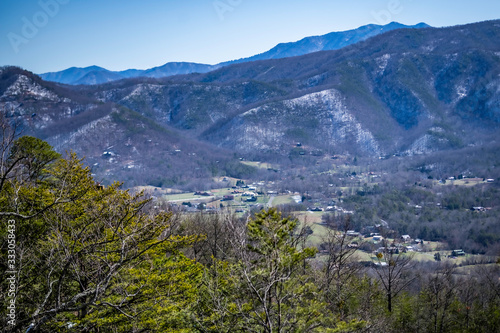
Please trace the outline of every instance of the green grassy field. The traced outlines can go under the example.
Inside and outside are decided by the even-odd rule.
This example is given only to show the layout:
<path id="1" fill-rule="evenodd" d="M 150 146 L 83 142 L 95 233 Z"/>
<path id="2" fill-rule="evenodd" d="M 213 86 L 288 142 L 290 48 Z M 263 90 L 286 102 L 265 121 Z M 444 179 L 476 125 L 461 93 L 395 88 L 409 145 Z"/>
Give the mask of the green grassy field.
<path id="1" fill-rule="evenodd" d="M 194 195 L 194 192 L 188 192 L 190 193 L 177 194 L 169 195 L 165 195 L 164 198 L 165 200 L 170 201 L 176 201 L 185 200 L 187 201 L 205 199 L 208 197 L 202 196 L 198 196 Z"/>
<path id="2" fill-rule="evenodd" d="M 323 219 L 321 219 L 324 214 L 328 214 L 330 212 L 316 212 L 306 211 L 304 212 L 297 212 L 293 215 L 296 215 L 299 220 L 299 221 L 303 222 L 314 223 L 321 223 Z"/>
<path id="3" fill-rule="evenodd" d="M 232 195 L 232 193 L 234 190 L 230 188 L 222 188 L 220 189 L 214 189 L 210 191 L 212 193 L 217 196 Z"/>
<path id="4" fill-rule="evenodd" d="M 468 254 L 454 258 L 448 257 L 452 250 L 436 250 L 444 248 L 444 244 L 440 242 L 428 242 L 426 241 L 424 245 L 427 250 L 426 252 L 409 252 L 415 261 L 423 262 L 426 261 L 435 261 L 434 257 L 435 253 L 440 253 L 442 262 L 447 262 L 459 265 L 470 259 L 478 261 L 485 259 L 485 256 Z M 323 242 L 328 230 L 326 226 L 319 224 L 321 221 L 321 216 L 326 212 L 301 212 L 294 214 L 297 216 L 300 223 L 300 227 L 305 223 L 310 226 L 313 232 L 308 238 L 308 246 L 313 246 L 317 247 Z M 376 260 L 375 254 L 357 250 L 358 261 L 369 261 Z M 353 239 L 359 243 L 364 241 L 368 242 L 372 239 L 371 238 Z M 388 242 L 393 242 L 389 238 Z"/>
<path id="5" fill-rule="evenodd" d="M 163 198 L 168 201 L 178 201 L 182 200 L 191 201 L 201 200 L 205 200 L 210 197 L 208 196 L 204 196 L 194 195 L 194 192 L 187 192 L 189 193 L 176 194 L 172 194 L 164 195 Z M 222 188 L 220 189 L 216 189 L 209 191 L 206 192 L 210 194 L 210 196 L 222 196 L 230 194 L 233 190 L 229 188 Z"/>
<path id="6" fill-rule="evenodd" d="M 291 204 L 296 202 L 293 200 L 291 195 L 280 195 L 278 196 L 277 196 L 273 199 L 272 206 L 277 206 L 285 204 Z"/>
<path id="7" fill-rule="evenodd" d="M 328 231 L 328 228 L 322 225 L 316 224 L 311 224 L 307 223 L 311 228 L 313 232 L 308 238 L 307 242 L 309 246 L 312 246 L 317 247 L 322 243 L 323 243 Z"/>
<path id="8" fill-rule="evenodd" d="M 226 201 L 220 200 L 212 201 L 208 206 L 215 208 L 219 208 L 221 203 L 225 207 L 229 207 L 235 210 L 238 209 L 242 209 L 246 211 L 249 211 L 252 205 L 260 204 L 265 205 L 269 202 L 269 196 L 257 196 L 257 201 L 249 202 L 244 201 L 250 197 L 246 196 L 241 196 L 231 194 L 232 189 L 220 189 L 218 190 L 211 190 L 217 197 L 221 197 L 228 194 L 234 195 L 234 200 L 230 200 Z"/>
<path id="9" fill-rule="evenodd" d="M 321 216 L 326 212 L 295 212 L 295 217 L 296 215 L 299 222 L 299 227 L 306 225 L 310 226 L 313 233 L 309 236 L 307 241 L 307 245 L 317 247 L 324 242 L 324 239 L 327 235 L 329 229 L 325 226 L 320 224 L 321 222 Z"/>

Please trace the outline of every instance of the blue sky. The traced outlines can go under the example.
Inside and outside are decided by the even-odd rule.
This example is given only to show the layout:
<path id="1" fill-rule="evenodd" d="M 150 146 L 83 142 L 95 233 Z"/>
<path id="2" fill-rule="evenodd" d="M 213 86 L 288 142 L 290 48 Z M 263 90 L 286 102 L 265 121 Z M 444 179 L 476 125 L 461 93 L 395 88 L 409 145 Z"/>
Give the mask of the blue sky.
<path id="1" fill-rule="evenodd" d="M 212 64 L 249 56 L 266 51 L 281 42 L 295 41 L 307 36 L 320 35 L 330 32 L 353 29 L 369 23 L 384 24 L 394 21 L 406 24 L 426 23 L 438 27 L 469 23 L 500 18 L 500 1 L 494 0 L 353 0 L 349 1 L 329 0 L 188 0 L 181 1 L 161 0 L 1 0 L 0 5 L 0 65 L 16 65 L 37 73 L 62 70 L 72 66 L 82 67 L 96 65 L 112 70 L 122 70 L 130 68 L 146 69 L 172 61 L 185 61 Z"/>

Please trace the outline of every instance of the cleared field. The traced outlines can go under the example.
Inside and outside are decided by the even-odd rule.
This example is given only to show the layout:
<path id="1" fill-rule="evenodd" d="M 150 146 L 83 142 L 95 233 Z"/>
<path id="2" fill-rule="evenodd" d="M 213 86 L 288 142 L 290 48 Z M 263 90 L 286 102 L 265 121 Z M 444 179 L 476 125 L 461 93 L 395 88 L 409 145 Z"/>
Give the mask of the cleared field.
<path id="1" fill-rule="evenodd" d="M 143 191 L 147 194 L 153 195 L 159 197 L 157 196 L 169 195 L 173 193 L 175 193 L 179 194 L 180 191 L 167 188 L 156 187 L 152 186 L 138 186 L 130 188 L 131 193 L 138 193 L 142 191 Z"/>
<path id="2" fill-rule="evenodd" d="M 213 200 L 217 194 L 208 192 L 211 196 L 204 196 L 194 195 L 193 192 L 189 192 L 191 193 L 187 193 L 172 195 L 167 195 L 163 196 L 163 200 L 164 198 L 167 202 L 194 201 L 202 201 Z"/>
<path id="3" fill-rule="evenodd" d="M 426 252 L 407 252 L 412 255 L 414 260 L 419 262 L 430 261 L 435 261 L 434 254 L 439 253 L 441 257 L 441 261 L 450 263 L 460 265 L 469 260 L 480 262 L 486 259 L 486 257 L 482 255 L 478 255 L 466 254 L 465 256 L 453 257 L 447 257 L 451 254 L 451 250 L 435 250 L 443 248 L 444 243 L 438 242 L 428 242 L 426 241 L 424 245 L 427 250 Z M 323 243 L 329 229 L 325 226 L 320 224 L 322 212 L 301 212 L 297 214 L 301 227 L 305 223 L 310 226 L 313 232 L 308 238 L 308 246 L 318 246 Z M 376 258 L 374 254 L 358 250 L 356 253 L 359 261 L 376 261 Z M 361 242 L 371 242 L 371 238 L 367 238 L 365 239 L 352 239 Z M 388 242 L 393 242 L 389 238 Z"/>
<path id="4" fill-rule="evenodd" d="M 231 185 L 232 186 L 236 185 L 237 181 L 241 179 L 225 176 L 223 177 L 214 177 L 213 180 L 217 182 L 229 182 Z"/>
<path id="5" fill-rule="evenodd" d="M 229 188 L 223 188 L 219 189 L 215 189 L 206 192 L 210 194 L 210 196 L 205 196 L 195 195 L 194 192 L 183 193 L 179 194 L 168 194 L 163 196 L 164 199 L 170 202 L 175 201 L 185 200 L 188 201 L 205 200 L 215 196 L 219 196 L 221 197 L 225 195 L 230 195 L 233 190 Z"/>
<path id="6" fill-rule="evenodd" d="M 307 211 L 305 212 L 295 212 L 295 217 L 296 215 L 300 222 L 317 223 L 321 223 L 323 219 L 321 219 L 323 215 L 328 213 L 330 212 L 315 212 Z"/>
<path id="7" fill-rule="evenodd" d="M 324 239 L 327 234 L 329 229 L 325 226 L 320 224 L 321 222 L 321 217 L 325 212 L 297 212 L 293 215 L 297 216 L 299 223 L 299 228 L 301 228 L 304 224 L 311 227 L 312 233 L 308 237 L 307 241 L 307 245 L 317 247 L 324 242 Z"/>
<path id="8" fill-rule="evenodd" d="M 228 194 L 234 195 L 234 200 L 216 200 L 211 202 L 208 206 L 215 208 L 219 208 L 221 204 L 225 207 L 230 207 L 234 209 L 241 209 L 246 211 L 250 210 L 252 205 L 260 204 L 265 206 L 269 200 L 269 196 L 257 196 L 257 201 L 247 202 L 248 196 L 243 196 L 236 194 L 231 194 L 232 190 L 224 189 L 218 190 L 212 190 L 213 194 L 217 196 L 217 197 L 221 197 Z"/>
<path id="9" fill-rule="evenodd" d="M 231 195 L 234 190 L 230 188 L 223 188 L 219 189 L 214 189 L 210 191 L 212 193 L 217 196 Z"/>
<path id="10" fill-rule="evenodd" d="M 272 164 L 263 162 L 247 161 L 242 161 L 241 163 L 246 165 L 258 168 L 267 169 L 278 169 L 279 167 Z"/>
<path id="11" fill-rule="evenodd" d="M 309 224 L 313 232 L 308 238 L 308 245 L 317 247 L 322 243 L 324 242 L 324 239 L 328 232 L 328 228 L 322 225 L 316 224 Z"/>
<path id="12" fill-rule="evenodd" d="M 435 182 L 439 184 L 439 185 L 446 186 L 454 185 L 459 186 L 474 186 L 480 184 L 484 184 L 488 183 L 481 178 L 463 178 L 465 179 L 447 180 L 444 184 L 441 182 Z"/>
<path id="13" fill-rule="evenodd" d="M 272 206 L 279 206 L 279 205 L 295 203 L 291 195 L 278 195 L 280 196 L 275 196 L 272 203 Z"/>
<path id="14" fill-rule="evenodd" d="M 193 200 L 201 198 L 204 198 L 201 196 L 195 196 L 192 191 L 188 193 L 178 194 L 169 195 L 165 195 L 164 198 L 168 201 L 189 200 Z"/>

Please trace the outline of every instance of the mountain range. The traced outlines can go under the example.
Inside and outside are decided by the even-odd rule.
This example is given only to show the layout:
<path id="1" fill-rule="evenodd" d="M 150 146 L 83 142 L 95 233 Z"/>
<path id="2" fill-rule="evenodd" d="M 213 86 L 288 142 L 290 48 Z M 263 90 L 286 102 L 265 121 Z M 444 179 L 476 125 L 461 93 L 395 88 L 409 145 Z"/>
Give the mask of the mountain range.
<path id="1" fill-rule="evenodd" d="M 194 73 L 204 73 L 229 65 L 236 63 L 249 62 L 257 60 L 276 59 L 301 55 L 319 51 L 330 50 L 336 50 L 388 31 L 404 28 L 419 28 L 430 27 L 423 22 L 413 26 L 404 25 L 396 22 L 392 22 L 386 25 L 378 25 L 372 24 L 348 31 L 340 32 L 333 32 L 325 35 L 308 37 L 296 42 L 285 43 L 279 44 L 270 50 L 266 52 L 250 57 L 221 63 L 213 65 L 183 62 L 170 62 L 158 67 L 144 70 L 130 69 L 122 71 L 111 71 L 98 66 L 91 66 L 83 68 L 72 67 L 62 71 L 56 72 L 44 73 L 40 75 L 44 80 L 73 85 L 92 85 L 104 83 L 132 77 L 147 77 L 158 78 L 176 75 Z"/>
<path id="2" fill-rule="evenodd" d="M 13 67 L 5 67 L 0 70 L 0 106 L 8 118 L 23 123 L 26 132 L 44 138 L 60 152 L 71 149 L 87 159 L 97 176 L 105 181 L 121 178 L 128 186 L 147 183 L 159 185 L 186 184 L 218 175 L 231 175 L 237 177 L 256 171 L 238 162 L 240 157 L 289 161 L 304 159 L 320 160 L 338 155 L 383 158 L 394 155 L 411 156 L 441 152 L 456 152 L 458 157 L 466 149 L 481 149 L 497 142 L 500 133 L 500 20 L 443 28 L 397 29 L 383 33 L 336 50 L 314 52 L 298 56 L 230 64 L 205 73 L 194 73 L 157 78 L 137 77 L 95 85 L 68 86 L 45 81 L 32 73 Z"/>

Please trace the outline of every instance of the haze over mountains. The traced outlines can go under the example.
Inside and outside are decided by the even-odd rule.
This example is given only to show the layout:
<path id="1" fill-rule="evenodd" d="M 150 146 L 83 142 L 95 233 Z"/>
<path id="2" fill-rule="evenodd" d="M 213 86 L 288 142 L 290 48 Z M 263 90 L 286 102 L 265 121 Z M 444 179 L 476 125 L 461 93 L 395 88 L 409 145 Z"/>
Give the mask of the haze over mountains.
<path id="1" fill-rule="evenodd" d="M 67 84 L 78 85 L 82 84 L 87 85 L 99 84 L 132 77 L 147 77 L 158 78 L 176 75 L 194 73 L 205 73 L 231 64 L 259 60 L 276 59 L 301 55 L 319 51 L 330 50 L 336 50 L 388 31 L 404 28 L 419 28 L 430 27 L 423 22 L 413 26 L 407 26 L 396 22 L 392 22 L 386 25 L 378 25 L 372 24 L 360 27 L 360 28 L 342 32 L 334 32 L 321 36 L 317 36 L 307 37 L 299 41 L 279 44 L 270 50 L 260 54 L 246 58 L 221 63 L 213 65 L 183 62 L 170 62 L 158 67 L 144 70 L 131 69 L 122 71 L 110 71 L 104 68 L 97 66 L 91 66 L 83 68 L 72 67 L 62 71 L 39 74 L 44 80 Z"/>
<path id="2" fill-rule="evenodd" d="M 194 73 L 161 78 L 136 77 L 94 86 L 60 86 L 17 68 L 3 68 L 0 73 L 0 105 L 9 119 L 21 121 L 26 132 L 44 138 L 60 151 L 72 149 L 86 158 L 99 178 L 104 180 L 121 179 L 128 185 L 149 183 L 168 185 L 188 182 L 186 175 L 201 180 L 213 176 L 227 174 L 237 177 L 253 171 L 238 163 L 241 156 L 289 160 L 304 158 L 321 159 L 339 155 L 368 157 L 377 159 L 395 154 L 409 156 L 444 151 L 461 151 L 465 149 L 485 149 L 496 144 L 500 133 L 500 20 L 446 28 L 396 29 L 337 50 L 310 53 L 293 57 L 244 62 L 228 65 L 206 73 Z M 269 57 L 289 53 L 269 52 Z M 302 40 L 299 45 L 317 45 Z M 73 79 L 82 74 L 73 69 Z"/>

